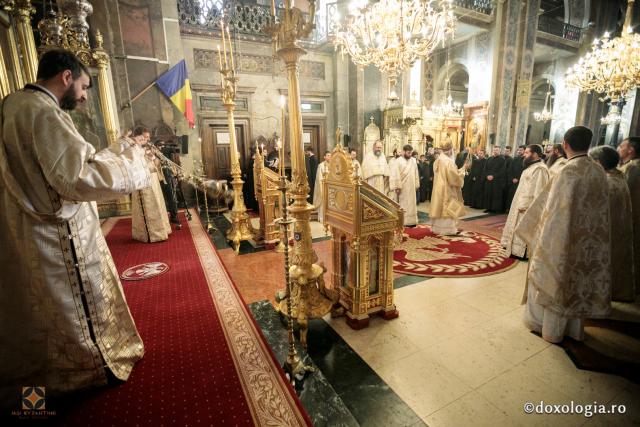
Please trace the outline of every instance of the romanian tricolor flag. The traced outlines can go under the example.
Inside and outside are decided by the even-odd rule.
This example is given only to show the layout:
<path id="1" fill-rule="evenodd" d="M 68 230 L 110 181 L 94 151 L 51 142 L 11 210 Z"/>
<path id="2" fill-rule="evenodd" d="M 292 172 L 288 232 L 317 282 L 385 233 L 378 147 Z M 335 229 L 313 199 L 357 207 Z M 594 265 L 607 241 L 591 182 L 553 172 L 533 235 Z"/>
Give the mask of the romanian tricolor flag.
<path id="1" fill-rule="evenodd" d="M 183 114 L 187 120 L 190 128 L 195 127 L 194 115 L 192 105 L 192 97 L 185 60 L 182 60 L 158 78 L 156 84 L 161 91 L 168 97 Z"/>

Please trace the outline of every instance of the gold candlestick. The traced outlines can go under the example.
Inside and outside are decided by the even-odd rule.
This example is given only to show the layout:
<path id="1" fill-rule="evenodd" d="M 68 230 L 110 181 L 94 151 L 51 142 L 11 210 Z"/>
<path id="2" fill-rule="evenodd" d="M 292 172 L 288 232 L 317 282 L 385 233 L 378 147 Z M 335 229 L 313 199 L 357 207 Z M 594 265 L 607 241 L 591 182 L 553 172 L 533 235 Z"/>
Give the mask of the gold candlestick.
<path id="1" fill-rule="evenodd" d="M 236 88 L 239 80 L 235 75 L 235 69 L 231 68 L 227 68 L 226 55 L 226 47 L 224 47 L 225 59 L 225 68 L 220 68 L 222 90 L 221 92 L 222 102 L 227 112 L 229 135 L 232 184 L 234 192 L 234 204 L 231 213 L 231 220 L 232 224 L 226 235 L 227 239 L 233 242 L 235 252 L 239 254 L 239 250 L 241 241 L 247 241 L 253 239 L 255 233 L 249 219 L 243 197 L 243 182 L 241 178 L 241 171 L 236 141 L 234 113 Z M 223 28 L 223 44 L 225 44 L 224 37 L 224 25 Z M 231 45 L 231 39 L 227 40 Z M 232 67 L 234 63 L 232 58 Z"/>
<path id="2" fill-rule="evenodd" d="M 287 208 L 294 220 L 294 244 L 291 267 L 292 293 L 283 299 L 291 298 L 292 314 L 300 326 L 300 338 L 302 345 L 306 346 L 308 318 L 319 318 L 330 312 L 332 301 L 320 293 L 317 282 L 323 273 L 323 269 L 316 262 L 318 258 L 313 249 L 310 222 L 310 214 L 314 207 L 307 202 L 309 186 L 304 159 L 304 150 L 302 138 L 302 121 L 300 105 L 300 95 L 298 75 L 300 57 L 307 52 L 298 45 L 298 40 L 309 36 L 314 28 L 315 10 L 315 0 L 309 0 L 309 17 L 305 18 L 301 10 L 291 6 L 291 0 L 285 0 L 283 19 L 279 22 L 273 22 L 264 29 L 267 34 L 271 36 L 274 49 L 279 57 L 285 62 L 288 80 L 289 138 L 290 138 L 292 177 L 290 192 L 294 201 L 292 205 Z M 285 313 L 287 302 L 281 299 L 279 309 Z"/>

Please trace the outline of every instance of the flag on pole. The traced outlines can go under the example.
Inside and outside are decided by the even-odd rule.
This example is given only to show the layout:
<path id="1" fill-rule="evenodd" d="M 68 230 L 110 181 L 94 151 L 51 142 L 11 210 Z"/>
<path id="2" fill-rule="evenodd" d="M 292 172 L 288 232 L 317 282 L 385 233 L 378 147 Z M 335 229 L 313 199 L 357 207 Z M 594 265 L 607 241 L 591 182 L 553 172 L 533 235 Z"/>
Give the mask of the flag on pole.
<path id="1" fill-rule="evenodd" d="M 192 107 L 192 97 L 185 60 L 182 60 L 171 68 L 157 79 L 156 84 L 160 90 L 164 93 L 183 114 L 187 120 L 190 128 L 195 127 L 194 113 Z"/>

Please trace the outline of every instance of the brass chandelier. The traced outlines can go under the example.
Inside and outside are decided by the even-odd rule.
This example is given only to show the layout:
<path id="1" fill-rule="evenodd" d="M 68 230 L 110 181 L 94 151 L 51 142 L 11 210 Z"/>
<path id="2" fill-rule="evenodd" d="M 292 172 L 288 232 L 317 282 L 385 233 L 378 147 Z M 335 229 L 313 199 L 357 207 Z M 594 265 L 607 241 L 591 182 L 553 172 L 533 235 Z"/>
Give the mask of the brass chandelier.
<path id="1" fill-rule="evenodd" d="M 632 90 L 640 86 L 640 34 L 634 33 L 631 26 L 631 22 L 634 0 L 628 0 L 626 16 L 621 36 L 611 39 L 609 33 L 605 32 L 601 40 L 594 40 L 591 52 L 587 53 L 578 63 L 568 69 L 565 80 L 567 86 L 577 88 L 583 92 L 594 92 L 602 94 L 601 101 L 610 101 L 611 107 L 606 118 L 602 119 L 604 124 L 620 123 L 620 106 L 623 105 L 625 96 Z"/>
<path id="2" fill-rule="evenodd" d="M 544 106 L 542 110 L 533 114 L 535 121 L 542 122 L 546 122 L 552 120 L 553 118 L 551 102 L 551 84 L 548 80 L 548 88 L 546 93 Z"/>
<path id="3" fill-rule="evenodd" d="M 453 10 L 452 0 L 382 0 L 373 4 L 367 4 L 365 0 L 349 8 L 351 9 L 344 24 L 334 23 L 334 45 L 337 51 L 339 46 L 342 53 L 347 52 L 355 64 L 361 66 L 373 65 L 388 76 L 390 89 L 389 100 L 397 100 L 395 85 L 400 72 L 411 67 L 417 59 L 427 57 L 439 43 L 444 43 L 448 37 L 453 38 L 456 19 Z"/>
<path id="4" fill-rule="evenodd" d="M 451 93 L 450 76 L 449 74 L 451 66 L 450 61 L 450 46 L 447 50 L 447 58 L 444 99 L 441 103 L 432 107 L 431 110 L 437 117 L 461 117 L 463 113 L 463 107 L 461 103 L 457 102 L 453 102 L 453 98 Z"/>

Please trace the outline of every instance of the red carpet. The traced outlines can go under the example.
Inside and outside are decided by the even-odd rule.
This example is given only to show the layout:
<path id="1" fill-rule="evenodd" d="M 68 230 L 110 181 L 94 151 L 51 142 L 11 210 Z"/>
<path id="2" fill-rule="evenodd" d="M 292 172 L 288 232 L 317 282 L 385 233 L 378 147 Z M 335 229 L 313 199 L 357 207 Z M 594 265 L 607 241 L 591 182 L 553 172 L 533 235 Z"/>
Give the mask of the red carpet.
<path id="1" fill-rule="evenodd" d="M 114 425 L 217 425 L 243 426 L 258 425 L 309 425 L 299 402 L 292 392 L 254 323 L 201 226 L 195 220 L 189 223 L 182 217 L 183 230 L 174 230 L 168 241 L 150 244 L 136 242 L 131 239 L 131 219 L 120 219 L 106 238 L 119 272 L 142 263 L 158 261 L 168 264 L 170 268 L 165 274 L 140 281 L 123 283 L 129 306 L 145 345 L 145 356 L 135 367 L 129 380 L 125 383 L 100 389 L 74 397 L 73 403 L 58 410 L 57 421 L 65 425 L 109 426 Z"/>
<path id="2" fill-rule="evenodd" d="M 504 256 L 499 240 L 485 234 L 469 231 L 464 231 L 455 236 L 440 236 L 431 232 L 431 228 L 426 225 L 419 225 L 414 228 L 405 228 L 402 244 L 396 246 L 394 253 L 393 271 L 397 273 L 429 277 L 473 277 L 494 274 L 504 271 L 514 266 L 517 261 Z"/>

